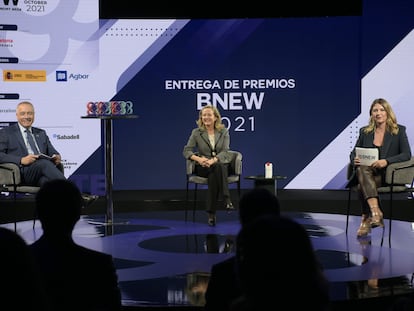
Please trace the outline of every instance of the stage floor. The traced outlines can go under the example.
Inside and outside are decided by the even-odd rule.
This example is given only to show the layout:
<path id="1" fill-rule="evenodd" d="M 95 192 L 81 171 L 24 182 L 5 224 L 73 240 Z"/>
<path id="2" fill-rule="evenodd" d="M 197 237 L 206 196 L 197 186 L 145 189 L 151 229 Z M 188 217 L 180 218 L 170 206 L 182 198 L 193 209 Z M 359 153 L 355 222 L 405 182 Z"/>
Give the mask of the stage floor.
<path id="1" fill-rule="evenodd" d="M 203 300 L 196 299 L 197 295 L 192 295 L 191 288 L 196 282 L 207 282 L 211 265 L 234 254 L 234 240 L 239 228 L 236 211 L 229 215 L 223 211 L 218 213 L 218 223 L 216 227 L 210 227 L 206 224 L 204 212 L 197 212 L 195 221 L 184 221 L 184 211 L 163 212 L 124 213 L 116 217 L 112 226 L 102 225 L 103 218 L 98 215 L 84 216 L 75 228 L 74 235 L 76 242 L 90 248 L 114 255 L 124 306 L 203 306 Z M 358 216 L 350 216 L 349 235 L 345 234 L 345 216 L 336 214 L 314 213 L 301 213 L 287 213 L 305 226 L 312 240 L 316 252 L 324 268 L 331 285 L 331 297 L 333 301 L 342 301 L 411 293 L 414 269 L 414 234 L 413 223 L 404 221 L 393 221 L 391 247 L 388 244 L 388 220 L 385 231 L 380 228 L 373 230 L 370 238 L 359 241 L 354 237 L 360 221 Z M 32 220 L 17 223 L 17 230 L 30 244 L 41 235 L 40 223 L 36 222 L 35 229 L 32 229 Z M 2 224 L 12 229 L 14 224 Z M 382 237 L 384 242 L 381 248 Z"/>
<path id="2" fill-rule="evenodd" d="M 203 299 L 192 291 L 195 284 L 208 282 L 209 274 L 212 265 L 234 254 L 234 241 L 240 226 L 238 221 L 237 210 L 231 213 L 219 211 L 217 215 L 217 226 L 208 227 L 206 213 L 201 209 L 196 211 L 194 221 L 192 211 L 188 212 L 188 220 L 185 222 L 185 210 L 183 201 L 172 200 L 170 209 L 163 203 L 163 208 L 142 208 L 142 203 L 129 202 L 131 211 L 118 212 L 115 208 L 114 223 L 110 226 L 105 224 L 104 213 L 84 214 L 74 230 L 74 240 L 81 245 L 113 255 L 119 279 L 119 283 L 122 293 L 123 304 L 126 308 L 150 307 L 154 308 L 181 307 L 201 309 L 204 303 Z M 305 226 L 331 285 L 331 298 L 335 306 L 334 310 L 341 310 L 342 303 L 359 301 L 371 298 L 392 298 L 398 295 L 413 294 L 414 253 L 414 224 L 408 220 L 393 220 L 391 242 L 389 246 L 389 220 L 385 218 L 385 231 L 381 228 L 373 229 L 370 237 L 361 241 L 355 237 L 360 221 L 360 216 L 351 215 L 349 219 L 349 232 L 345 233 L 346 215 L 339 213 L 345 211 L 346 197 L 343 192 L 340 199 L 321 199 L 322 193 L 319 193 L 319 199 L 313 201 L 306 197 L 299 200 L 296 195 L 289 206 L 285 200 L 283 214 L 292 217 Z M 17 221 L 17 231 L 30 244 L 42 234 L 40 224 L 37 220 L 33 231 L 32 220 Z M 313 206 L 331 204 L 332 213 L 301 211 L 301 207 L 293 208 L 298 203 L 307 204 L 308 210 Z M 14 229 L 14 223 L 3 223 L 2 226 Z M 403 204 L 414 204 L 413 200 Z M 302 290 L 298 279 L 298 290 Z M 134 208 L 134 203 L 141 206 Z"/>

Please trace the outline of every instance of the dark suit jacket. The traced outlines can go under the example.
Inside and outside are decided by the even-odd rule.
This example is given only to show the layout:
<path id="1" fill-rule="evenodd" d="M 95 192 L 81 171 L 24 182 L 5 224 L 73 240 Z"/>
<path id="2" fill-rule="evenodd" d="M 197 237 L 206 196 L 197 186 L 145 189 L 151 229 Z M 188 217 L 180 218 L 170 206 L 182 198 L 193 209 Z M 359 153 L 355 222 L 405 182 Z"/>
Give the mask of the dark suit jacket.
<path id="1" fill-rule="evenodd" d="M 406 127 L 402 125 L 398 125 L 399 127 L 399 132 L 396 136 L 388 132 L 385 133 L 382 147 L 380 150 L 379 159 L 383 159 L 387 160 L 388 164 L 410 160 L 411 156 L 411 150 L 406 132 Z M 374 132 L 366 134 L 363 131 L 365 127 L 362 127 L 359 132 L 359 137 L 350 155 L 350 162 L 353 166 L 355 155 L 355 147 L 360 147 L 373 148 Z M 351 186 L 357 183 L 355 173 L 355 169 L 354 172 L 349 180 L 348 186 Z"/>
<path id="2" fill-rule="evenodd" d="M 40 270 L 41 275 L 49 297 L 56 308 L 53 310 L 121 310 L 121 296 L 118 284 L 118 280 L 112 257 L 111 255 L 106 254 L 77 245 L 71 239 L 51 241 L 44 236 L 42 236 L 30 246 Z"/>
<path id="3" fill-rule="evenodd" d="M 232 301 L 241 295 L 241 289 L 240 289 L 236 274 L 236 257 L 233 256 L 229 258 L 213 265 L 211 269 L 211 273 L 207 289 L 205 295 L 205 301 L 206 301 L 204 309 L 214 311 L 229 310 Z"/>
<path id="4" fill-rule="evenodd" d="M 14 163 L 20 165 L 21 158 L 28 154 L 24 138 L 21 134 L 20 129 L 17 123 L 16 124 L 0 129 L 0 163 L 4 163 L 9 162 Z M 51 156 L 54 154 L 59 154 L 59 152 L 54 148 L 49 139 L 47 135 L 45 130 L 36 127 L 32 127 L 32 132 L 35 137 L 40 152 Z"/>
<path id="5" fill-rule="evenodd" d="M 228 153 L 229 150 L 230 138 L 228 130 L 225 127 L 221 130 L 215 130 L 215 147 L 210 144 L 207 131 L 201 128 L 196 128 L 192 130 L 192 131 L 187 143 L 184 147 L 183 151 L 183 155 L 186 159 L 190 159 L 191 155 L 195 154 L 209 158 L 213 157 L 212 152 L 215 151 L 217 157 L 221 163 L 230 163 L 232 159 L 232 155 Z"/>

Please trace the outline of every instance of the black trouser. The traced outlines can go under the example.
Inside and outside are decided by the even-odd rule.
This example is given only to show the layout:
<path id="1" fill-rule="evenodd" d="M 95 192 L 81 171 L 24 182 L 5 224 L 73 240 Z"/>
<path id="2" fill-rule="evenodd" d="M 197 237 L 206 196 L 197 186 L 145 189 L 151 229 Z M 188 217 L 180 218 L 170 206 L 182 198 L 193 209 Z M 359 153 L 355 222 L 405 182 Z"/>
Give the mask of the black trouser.
<path id="1" fill-rule="evenodd" d="M 361 201 L 362 214 L 368 215 L 370 212 L 370 208 L 366 200 L 370 198 L 378 197 L 378 193 L 377 188 L 383 184 L 384 178 L 383 179 L 385 170 L 376 168 L 369 166 L 360 165 L 356 169 L 356 174 L 358 181 L 358 192 L 360 203 Z"/>
<path id="2" fill-rule="evenodd" d="M 38 159 L 33 163 L 27 166 L 23 166 L 21 169 L 22 179 L 25 184 L 30 185 L 37 186 L 41 186 L 47 181 L 55 179 L 66 179 L 64 175 L 55 164 L 51 161 L 47 159 Z"/>
<path id="3" fill-rule="evenodd" d="M 219 162 L 210 167 L 203 167 L 196 164 L 195 173 L 199 176 L 208 178 L 208 190 L 206 206 L 206 211 L 209 213 L 215 213 L 217 209 L 218 202 L 224 202 L 228 201 L 230 197 L 227 179 L 228 178 L 229 164 L 224 164 Z"/>

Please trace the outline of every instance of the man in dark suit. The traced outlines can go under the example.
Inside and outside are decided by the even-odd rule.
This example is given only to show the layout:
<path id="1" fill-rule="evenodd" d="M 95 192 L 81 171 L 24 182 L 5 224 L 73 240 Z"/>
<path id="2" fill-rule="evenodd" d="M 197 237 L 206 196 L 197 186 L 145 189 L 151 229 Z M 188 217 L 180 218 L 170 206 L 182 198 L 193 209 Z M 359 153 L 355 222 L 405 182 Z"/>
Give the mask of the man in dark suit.
<path id="1" fill-rule="evenodd" d="M 38 217 L 42 225 L 43 235 L 30 246 L 35 258 L 36 263 L 40 270 L 43 283 L 54 310 L 92 310 L 109 311 L 122 309 L 120 290 L 118 286 L 118 279 L 112 255 L 86 248 L 75 243 L 72 236 L 73 229 L 80 218 L 82 206 L 82 196 L 76 185 L 69 180 L 61 179 L 57 179 L 47 182 L 42 186 L 36 196 L 36 206 Z"/>
<path id="2" fill-rule="evenodd" d="M 236 271 L 236 257 L 233 256 L 212 266 L 208 286 L 205 295 L 205 310 L 229 310 L 234 299 L 238 298 L 241 294 L 241 290 Z M 239 203 L 239 219 L 242 227 L 261 216 L 267 214 L 280 216 L 280 205 L 276 196 L 265 188 L 255 188 L 243 195 Z"/>
<path id="3" fill-rule="evenodd" d="M 4 128 L 0 130 L 0 163 L 4 163 L 8 162 L 17 164 L 20 168 L 23 182 L 28 185 L 40 186 L 49 180 L 56 179 L 65 179 L 63 172 L 58 167 L 61 163 L 61 156 L 51 143 L 46 133 L 43 129 L 32 127 L 35 117 L 35 112 L 32 103 L 24 101 L 17 105 L 16 111 L 16 115 L 18 123 Z"/>

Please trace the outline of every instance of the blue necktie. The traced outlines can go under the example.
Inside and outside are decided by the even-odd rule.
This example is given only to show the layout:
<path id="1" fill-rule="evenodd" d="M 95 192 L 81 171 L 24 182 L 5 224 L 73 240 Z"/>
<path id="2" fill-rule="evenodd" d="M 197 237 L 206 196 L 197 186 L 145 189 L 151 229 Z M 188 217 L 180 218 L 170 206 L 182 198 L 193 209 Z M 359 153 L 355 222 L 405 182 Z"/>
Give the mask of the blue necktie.
<path id="1" fill-rule="evenodd" d="M 27 137 L 28 142 L 31 148 L 34 153 L 35 154 L 39 154 L 39 151 L 36 145 L 33 137 L 30 131 L 30 130 L 25 129 L 27 130 L 24 131 L 26 131 Z"/>

